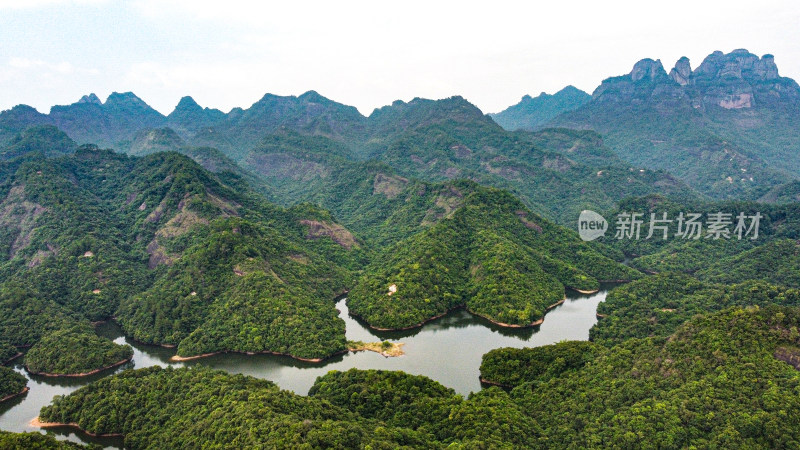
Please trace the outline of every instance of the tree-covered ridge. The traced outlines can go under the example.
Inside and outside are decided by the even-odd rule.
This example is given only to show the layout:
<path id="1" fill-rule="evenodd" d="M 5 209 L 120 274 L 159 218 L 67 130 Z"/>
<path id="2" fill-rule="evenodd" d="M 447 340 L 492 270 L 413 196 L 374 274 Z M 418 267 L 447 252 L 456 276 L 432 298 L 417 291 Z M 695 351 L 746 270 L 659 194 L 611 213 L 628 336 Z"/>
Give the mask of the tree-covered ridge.
<path id="1" fill-rule="evenodd" d="M 587 341 L 565 341 L 556 344 L 530 348 L 502 348 L 493 350 L 483 356 L 480 371 L 481 380 L 487 383 L 500 385 L 509 388 L 532 382 L 542 383 L 561 376 L 566 372 L 577 371 L 593 360 L 602 351 L 598 345 Z"/>
<path id="2" fill-rule="evenodd" d="M 27 383 L 27 379 L 22 375 L 7 367 L 0 366 L 0 399 L 4 399 L 7 397 L 13 396 L 22 392 L 26 387 Z"/>
<path id="3" fill-rule="evenodd" d="M 91 448 L 77 443 L 66 441 L 58 441 L 55 437 L 32 432 L 18 433 L 13 433 L 4 431 L 0 431 L 0 447 L 11 450 L 69 450 Z"/>
<path id="4" fill-rule="evenodd" d="M 473 395 L 467 401 L 430 379 L 400 372 L 364 371 L 332 372 L 318 380 L 308 398 L 280 390 L 271 382 L 197 367 L 189 369 L 151 368 L 124 372 L 93 383 L 65 397 L 56 398 L 52 405 L 42 409 L 40 419 L 45 422 L 74 423 L 93 433 L 120 433 L 125 435 L 125 446 L 133 449 L 224 446 L 247 448 L 265 446 L 284 448 L 443 448 L 452 445 L 469 447 L 516 448 L 528 446 L 535 426 L 501 389 L 493 389 Z"/>
<path id="5" fill-rule="evenodd" d="M 602 318 L 590 331 L 590 340 L 606 345 L 620 344 L 631 338 L 653 337 L 663 339 L 669 336 L 681 325 L 696 315 L 710 313 L 734 306 L 742 307 L 755 305 L 762 306 L 773 304 L 791 306 L 800 306 L 800 291 L 771 285 L 762 281 L 750 281 L 728 285 L 700 281 L 688 275 L 676 273 L 665 273 L 644 278 L 616 288 L 609 293 L 604 302 L 599 304 L 597 312 Z"/>
<path id="6" fill-rule="evenodd" d="M 591 161 L 599 165 L 586 165 L 577 161 L 589 161 L 580 150 L 574 161 L 565 150 L 564 140 L 572 141 L 574 146 L 586 145 L 585 136 L 564 130 L 552 130 L 547 134 L 532 135 L 522 132 L 512 133 L 504 130 L 474 106 L 459 96 L 439 101 L 417 99 L 407 104 L 396 103 L 376 111 L 369 118 L 376 132 L 366 146 L 369 155 L 390 165 L 399 175 L 431 181 L 442 181 L 457 178 L 469 178 L 486 185 L 507 189 L 519 197 L 536 212 L 562 223 L 572 222 L 579 212 L 588 205 L 598 208 L 606 208 L 625 197 L 652 192 L 655 185 L 665 194 L 693 197 L 693 191 L 666 174 L 619 165 L 619 158 L 613 157 L 606 161 L 602 157 Z"/>
<path id="7" fill-rule="evenodd" d="M 791 181 L 791 182 L 777 186 L 769 191 L 758 200 L 762 202 L 779 203 L 788 203 L 800 201 L 800 181 Z"/>
<path id="8" fill-rule="evenodd" d="M 544 93 L 532 98 L 528 95 L 523 96 L 520 102 L 515 105 L 509 107 L 501 112 L 489 115 L 500 125 L 507 130 L 515 130 L 519 129 L 532 130 L 537 129 L 558 115 L 578 108 L 591 100 L 591 96 L 585 92 L 570 85 L 551 95 Z"/>
<path id="9" fill-rule="evenodd" d="M 693 274 L 700 279 L 724 282 L 740 282 L 746 280 L 763 280 L 776 284 L 794 287 L 800 285 L 800 274 L 796 273 L 797 261 L 796 242 L 800 237 L 800 203 L 768 204 L 746 201 L 677 202 L 655 194 L 646 197 L 626 199 L 615 210 L 604 215 L 609 223 L 609 229 L 599 241 L 624 253 L 630 260 L 630 266 L 649 273 L 682 272 Z M 621 239 L 616 238 L 616 222 L 619 214 L 638 213 L 641 224 L 639 239 L 625 237 Z M 709 232 L 708 224 L 712 215 L 719 213 L 729 214 L 728 236 L 716 240 Z M 684 237 L 678 234 L 678 220 L 682 213 L 684 218 L 683 231 L 687 231 L 686 220 L 693 214 L 700 214 L 698 221 L 703 230 L 697 239 Z M 665 213 L 668 221 L 668 239 L 664 239 L 661 230 L 655 230 L 653 236 L 647 240 L 651 218 L 662 219 Z M 736 230 L 740 213 L 746 216 L 741 240 Z M 758 214 L 757 238 L 754 229 L 746 232 Z"/>
<path id="10" fill-rule="evenodd" d="M 402 328 L 416 326 L 453 308 L 465 305 L 472 312 L 499 323 L 512 326 L 528 326 L 541 319 L 547 307 L 564 299 L 564 287 L 592 291 L 598 288 L 598 280 L 628 280 L 638 278 L 638 273 L 619 264 L 602 254 L 600 247 L 583 243 L 570 232 L 532 213 L 517 199 L 503 191 L 463 182 L 451 184 L 437 200 L 429 225 L 420 232 L 391 246 L 376 258 L 350 292 L 348 303 L 351 312 L 378 328 Z"/>
<path id="11" fill-rule="evenodd" d="M 333 102 L 312 91 L 298 97 L 267 95 L 247 109 L 236 108 L 228 114 L 201 108 L 192 99 L 182 99 L 175 112 L 165 119 L 132 94 L 113 94 L 105 104 L 95 98 L 58 108 L 48 117 L 20 107 L 0 114 L 0 129 L 5 124 L 12 135 L 23 133 L 29 127 L 43 124 L 59 126 L 78 143 L 94 143 L 141 155 L 160 150 L 186 150 L 201 162 L 209 158 L 190 149 L 215 148 L 240 165 L 247 179 L 260 192 L 274 194 L 274 199 L 285 204 L 311 200 L 331 210 L 340 218 L 346 214 L 323 203 L 343 172 L 361 172 L 376 160 L 386 163 L 401 175 L 435 182 L 468 177 L 492 186 L 511 190 L 536 212 L 561 223 L 570 222 L 585 207 L 610 208 L 617 201 L 628 196 L 640 196 L 656 191 L 689 198 L 698 194 L 666 173 L 632 168 L 623 163 L 589 132 L 560 129 L 537 134 L 506 131 L 461 96 L 435 101 L 416 98 L 408 103 L 397 101 L 363 118 L 355 108 Z"/>
<path id="12" fill-rule="evenodd" d="M 28 351 L 25 356 L 25 366 L 32 373 L 51 375 L 77 375 L 90 373 L 102 368 L 112 367 L 131 359 L 133 355 L 133 349 L 128 345 L 119 345 L 108 340 L 97 336 L 79 326 L 69 329 L 63 329 L 47 334 Z"/>
<path id="13" fill-rule="evenodd" d="M 407 178 L 415 177 L 427 181 L 443 181 L 455 178 L 472 178 L 484 184 L 511 190 L 536 212 L 565 223 L 588 205 L 607 208 L 626 196 L 647 194 L 656 191 L 687 197 L 696 196 L 693 191 L 664 173 L 634 170 L 613 154 L 594 133 L 562 129 L 554 129 L 535 134 L 524 132 L 513 133 L 505 131 L 463 98 L 458 97 L 437 101 L 416 99 L 408 103 L 398 102 L 375 111 L 369 118 L 345 118 L 328 128 L 340 131 L 331 133 L 296 125 L 275 126 L 274 120 L 291 120 L 292 112 L 266 110 L 287 100 L 267 95 L 268 101 L 255 103 L 246 115 L 256 117 L 271 117 L 263 127 L 252 128 L 245 119 L 227 119 L 226 131 L 212 127 L 184 140 L 191 146 L 210 146 L 219 148 L 245 171 L 256 177 L 259 191 L 267 192 L 277 201 L 287 204 L 303 201 L 312 201 L 332 211 L 341 221 L 348 222 L 350 210 L 339 204 L 347 187 L 343 180 L 358 184 L 371 181 L 377 160 L 392 166 L 390 176 L 397 174 Z M 326 108 L 309 110 L 308 120 L 332 120 Z M 209 160 L 198 154 L 198 161 Z M 303 95 L 296 101 L 303 104 Z M 604 189 L 595 189 L 599 182 Z M 329 101 L 319 104 L 334 105 Z"/>
<path id="14" fill-rule="evenodd" d="M 12 345 L 7 341 L 0 341 L 0 365 L 4 364 L 13 358 L 19 355 L 17 347 Z"/>
<path id="15" fill-rule="evenodd" d="M 0 337 L 16 345 L 33 345 L 50 333 L 79 326 L 81 343 L 100 343 L 87 323 L 118 316 L 127 332 L 146 342 L 176 344 L 207 322 L 194 336 L 194 344 L 180 348 L 188 353 L 224 350 L 294 352 L 313 358 L 323 357 L 344 349 L 344 333 L 331 299 L 346 288 L 352 271 L 364 263 L 369 251 L 346 229 L 338 225 L 328 213 L 306 203 L 287 210 L 266 202 L 233 172 L 219 178 L 178 153 L 158 153 L 137 159 L 86 145 L 70 156 L 55 159 L 31 154 L 0 165 L 1 187 L 0 220 L 5 226 L 0 241 L 6 255 L 0 267 L 5 282 L 0 290 L 0 308 L 8 312 L 0 318 Z M 62 374 L 67 366 L 48 356 L 36 361 L 56 364 L 50 368 L 38 363 L 37 371 Z M 101 348 L 89 359 L 102 365 L 80 368 L 81 373 L 104 367 L 106 350 Z M 57 348 L 48 348 L 44 353 L 53 356 L 70 345 L 66 341 Z M 241 314 L 229 315 L 225 308 L 236 303 Z M 224 324 L 214 321 L 215 314 L 225 315 Z M 133 321 L 131 311 L 139 311 L 140 318 Z M 257 316 L 253 309 L 254 303 L 261 306 Z M 226 333 L 239 338 L 226 340 Z"/>
<path id="16" fill-rule="evenodd" d="M 604 351 L 581 369 L 541 383 L 524 384 L 512 391 L 512 399 L 535 418 L 543 434 L 530 445 L 554 448 L 614 448 L 631 446 L 653 448 L 719 447 L 724 448 L 790 448 L 799 445 L 796 424 L 800 414 L 800 401 L 796 393 L 800 385 L 800 374 L 793 366 L 778 359 L 776 350 L 796 348 L 799 339 L 800 309 L 769 306 L 762 308 L 731 308 L 717 313 L 696 317 L 681 327 L 668 340 L 632 339 Z"/>
<path id="17" fill-rule="evenodd" d="M 468 447 L 511 448 L 528 447 L 536 429 L 535 423 L 500 389 L 492 388 L 472 395 L 465 400 L 440 384 L 427 378 L 394 371 L 364 370 L 351 369 L 345 372 L 332 371 L 317 380 L 309 393 L 310 397 L 324 399 L 337 406 L 356 412 L 361 416 L 375 419 L 392 427 L 412 429 L 426 438 L 425 446 L 436 447 L 451 445 Z"/>
<path id="18" fill-rule="evenodd" d="M 0 160 L 8 160 L 34 152 L 39 152 L 47 156 L 59 156 L 74 152 L 77 146 L 75 142 L 67 136 L 64 132 L 53 126 L 49 125 L 36 125 L 25 129 L 11 139 L 4 148 L 0 145 Z"/>
<path id="19" fill-rule="evenodd" d="M 82 325 L 90 329 L 88 321 L 79 314 L 71 311 L 51 300 L 46 298 L 28 286 L 16 280 L 4 282 L 0 291 L 0 334 L 4 340 L 15 346 L 30 346 L 36 343 L 45 335 L 60 329 L 71 328 L 76 325 Z"/>
<path id="20" fill-rule="evenodd" d="M 345 349 L 344 325 L 337 315 L 332 299 L 346 289 L 347 271 L 328 262 L 277 231 L 249 221 L 232 218 L 214 221 L 202 230 L 175 243 L 181 246 L 181 256 L 150 289 L 124 300 L 118 312 L 117 319 L 127 334 L 140 341 L 158 344 L 177 345 L 180 357 L 222 351 L 259 352 L 268 351 L 308 358 L 322 358 Z"/>
<path id="21" fill-rule="evenodd" d="M 770 283 L 795 288 L 800 288 L 800 242 L 793 239 L 778 239 L 736 255 L 723 258 L 709 267 L 696 272 L 698 279 L 730 284 L 748 280 L 764 280 Z"/>

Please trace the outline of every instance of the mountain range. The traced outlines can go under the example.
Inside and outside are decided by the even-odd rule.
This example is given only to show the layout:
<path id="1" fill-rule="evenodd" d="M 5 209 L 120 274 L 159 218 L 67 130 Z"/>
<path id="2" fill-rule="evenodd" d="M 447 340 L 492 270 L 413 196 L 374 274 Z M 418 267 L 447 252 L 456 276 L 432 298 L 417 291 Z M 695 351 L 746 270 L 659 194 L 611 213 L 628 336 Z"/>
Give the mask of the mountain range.
<path id="1" fill-rule="evenodd" d="M 715 198 L 759 198 L 775 186 L 800 178 L 800 87 L 794 80 L 780 76 L 773 55 L 756 56 L 741 48 L 726 54 L 717 51 L 707 57 L 693 71 L 689 59 L 682 57 L 668 73 L 659 60 L 644 59 L 636 63 L 629 74 L 606 79 L 593 93 L 589 102 L 571 111 L 565 112 L 543 125 L 595 130 L 602 134 L 606 143 L 622 159 L 645 168 L 666 170 L 700 192 Z"/>
<path id="2" fill-rule="evenodd" d="M 415 99 L 407 103 L 400 101 L 374 111 L 369 117 L 362 117 L 355 108 L 337 103 L 310 91 L 298 97 L 267 95 L 247 109 L 235 109 L 227 114 L 199 106 L 186 96 L 169 116 L 162 116 L 132 94 L 112 94 L 104 104 L 91 94 L 72 105 L 55 107 L 48 116 L 21 105 L 0 114 L 0 136 L 7 144 L 20 139 L 30 126 L 56 126 L 79 144 L 91 142 L 140 156 L 169 149 L 189 153 L 213 170 L 229 170 L 245 177 L 251 185 L 275 201 L 288 205 L 302 201 L 326 202 L 333 173 L 349 172 L 364 176 L 375 161 L 386 163 L 397 176 L 435 181 L 470 178 L 484 184 L 511 190 L 536 212 L 561 223 L 569 222 L 585 207 L 608 209 L 623 197 L 649 194 L 654 191 L 690 198 L 698 194 L 667 173 L 636 168 L 617 157 L 596 134 L 565 129 L 531 132 L 508 132 L 461 96 L 440 100 Z M 340 218 L 346 213 L 326 204 Z M 599 181 L 608 187 L 602 191 L 593 188 Z"/>

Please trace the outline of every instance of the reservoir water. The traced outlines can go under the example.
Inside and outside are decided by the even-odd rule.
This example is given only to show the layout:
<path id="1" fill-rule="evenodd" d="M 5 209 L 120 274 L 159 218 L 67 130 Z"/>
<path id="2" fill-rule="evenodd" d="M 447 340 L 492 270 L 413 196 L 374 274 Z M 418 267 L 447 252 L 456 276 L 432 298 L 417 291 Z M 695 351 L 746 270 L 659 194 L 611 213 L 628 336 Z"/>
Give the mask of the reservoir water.
<path id="1" fill-rule="evenodd" d="M 224 354 L 176 364 L 169 360 L 176 350 L 135 343 L 125 337 L 117 325 L 109 322 L 98 326 L 97 333 L 120 343 L 129 343 L 134 349 L 133 361 L 118 368 L 84 378 L 50 378 L 30 375 L 22 366 L 21 359 L 12 363 L 17 371 L 27 377 L 30 390 L 26 395 L 0 404 L 0 431 L 42 431 L 28 424 L 56 395 L 66 395 L 84 385 L 122 370 L 160 365 L 184 366 L 202 364 L 227 371 L 271 380 L 284 389 L 305 395 L 318 377 L 332 370 L 369 369 L 399 370 L 429 377 L 465 396 L 481 389 L 479 371 L 482 355 L 495 348 L 508 347 L 533 347 L 551 344 L 566 340 L 588 340 L 590 328 L 596 323 L 596 309 L 612 285 L 605 285 L 596 294 L 581 294 L 569 290 L 565 302 L 547 313 L 544 321 L 539 327 L 520 329 L 502 328 L 462 310 L 456 310 L 417 329 L 399 332 L 382 332 L 369 329 L 366 325 L 348 314 L 346 299 L 339 300 L 336 306 L 346 324 L 347 339 L 368 342 L 387 340 L 405 343 L 403 356 L 390 358 L 368 351 L 341 355 L 319 363 L 307 363 L 283 356 Z M 47 430 L 60 438 L 78 442 L 97 443 L 107 447 L 122 447 L 121 438 L 94 438 L 70 428 Z"/>

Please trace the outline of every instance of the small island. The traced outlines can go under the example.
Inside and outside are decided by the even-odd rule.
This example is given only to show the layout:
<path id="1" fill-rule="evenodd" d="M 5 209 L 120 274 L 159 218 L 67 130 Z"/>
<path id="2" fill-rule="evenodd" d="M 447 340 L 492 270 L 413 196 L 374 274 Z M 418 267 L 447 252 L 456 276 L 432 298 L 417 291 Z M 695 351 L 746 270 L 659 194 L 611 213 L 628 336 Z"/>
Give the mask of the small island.
<path id="1" fill-rule="evenodd" d="M 396 357 L 404 355 L 405 353 L 403 349 L 404 343 L 400 343 L 387 341 L 379 342 L 371 342 L 367 343 L 360 341 L 349 341 L 347 343 L 349 351 L 353 352 L 366 351 L 372 351 L 380 354 L 385 357 Z"/>

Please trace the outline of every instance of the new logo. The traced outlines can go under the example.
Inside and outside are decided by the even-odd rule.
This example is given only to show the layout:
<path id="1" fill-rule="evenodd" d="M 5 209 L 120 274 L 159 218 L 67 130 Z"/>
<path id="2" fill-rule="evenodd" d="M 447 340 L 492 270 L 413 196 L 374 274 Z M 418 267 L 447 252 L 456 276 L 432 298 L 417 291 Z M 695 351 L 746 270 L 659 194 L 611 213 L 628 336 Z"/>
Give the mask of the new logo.
<path id="1" fill-rule="evenodd" d="M 592 241 L 604 235 L 608 228 L 608 222 L 599 214 L 590 210 L 582 210 L 579 216 L 578 223 L 578 230 L 580 238 L 585 241 Z"/>

